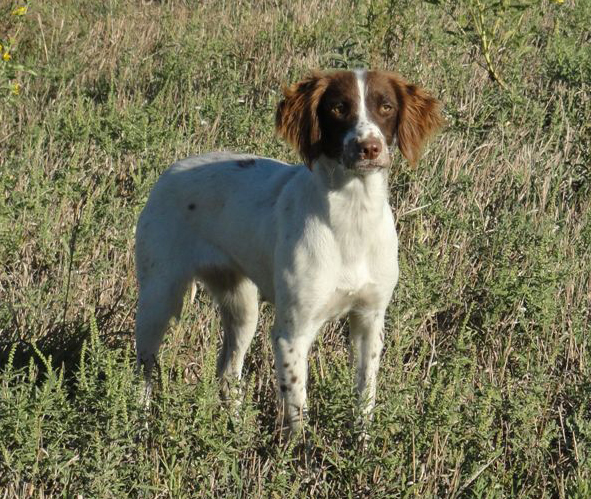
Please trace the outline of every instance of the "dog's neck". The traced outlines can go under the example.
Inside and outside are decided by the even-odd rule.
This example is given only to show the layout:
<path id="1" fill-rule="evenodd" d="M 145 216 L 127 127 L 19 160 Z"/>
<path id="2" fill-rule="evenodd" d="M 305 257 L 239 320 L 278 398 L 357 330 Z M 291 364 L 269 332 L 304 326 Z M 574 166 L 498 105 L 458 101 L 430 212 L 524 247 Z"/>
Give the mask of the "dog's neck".
<path id="1" fill-rule="evenodd" d="M 389 211 L 388 170 L 383 168 L 369 172 L 361 173 L 345 169 L 341 163 L 323 156 L 314 162 L 312 170 L 313 177 L 331 226 L 342 226 L 342 233 L 346 233 L 352 230 L 364 232 L 374 230 L 375 226 L 384 215 L 385 210 Z M 365 227 L 358 226 L 362 220 Z"/>
<path id="2" fill-rule="evenodd" d="M 328 194 L 339 194 L 348 197 L 353 201 L 361 202 L 365 209 L 371 209 L 371 206 L 381 207 L 384 202 L 388 202 L 388 169 L 380 168 L 367 172 L 357 172 L 345 168 L 341 163 L 335 160 L 322 156 L 313 162 L 312 172 L 317 186 Z"/>

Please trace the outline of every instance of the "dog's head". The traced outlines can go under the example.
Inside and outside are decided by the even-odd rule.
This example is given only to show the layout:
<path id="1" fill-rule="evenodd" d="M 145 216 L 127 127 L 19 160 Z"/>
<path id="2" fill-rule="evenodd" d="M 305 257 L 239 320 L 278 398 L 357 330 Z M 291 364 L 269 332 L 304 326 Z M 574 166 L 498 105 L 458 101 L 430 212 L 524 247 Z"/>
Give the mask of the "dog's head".
<path id="1" fill-rule="evenodd" d="M 326 73 L 315 73 L 298 83 L 284 89 L 284 99 L 279 103 L 276 115 L 276 129 L 279 135 L 298 150 L 308 167 L 312 168 L 314 161 L 323 156 L 337 161 L 346 168 L 356 173 L 362 173 L 388 167 L 390 163 L 389 147 L 396 140 L 399 148 L 407 160 L 414 166 L 420 157 L 421 149 L 427 138 L 443 124 L 439 102 L 421 89 L 408 83 L 396 74 L 382 71 L 366 71 L 358 70 Z"/>

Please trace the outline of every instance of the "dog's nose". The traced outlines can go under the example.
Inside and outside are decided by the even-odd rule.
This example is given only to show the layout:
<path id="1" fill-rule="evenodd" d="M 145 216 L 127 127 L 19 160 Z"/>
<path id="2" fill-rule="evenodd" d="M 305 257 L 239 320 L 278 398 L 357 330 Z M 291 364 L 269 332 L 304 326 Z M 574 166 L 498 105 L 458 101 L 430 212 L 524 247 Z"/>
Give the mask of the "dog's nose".
<path id="1" fill-rule="evenodd" d="M 363 140 L 357 140 L 357 149 L 360 159 L 374 160 L 378 158 L 382 150 L 381 144 L 379 140 L 373 137 L 368 138 Z"/>

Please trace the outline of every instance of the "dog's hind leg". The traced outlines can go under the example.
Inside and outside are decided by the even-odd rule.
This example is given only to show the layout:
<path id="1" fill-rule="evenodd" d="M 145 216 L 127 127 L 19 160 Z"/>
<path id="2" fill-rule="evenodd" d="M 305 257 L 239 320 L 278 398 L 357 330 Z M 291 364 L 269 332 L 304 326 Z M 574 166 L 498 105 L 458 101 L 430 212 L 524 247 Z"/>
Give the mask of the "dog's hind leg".
<path id="1" fill-rule="evenodd" d="M 241 378 L 244 358 L 255 332 L 258 318 L 258 292 L 254 283 L 247 278 L 231 270 L 216 270 L 201 276 L 207 288 L 213 296 L 219 308 L 223 329 L 223 341 L 217 364 L 217 375 L 221 383 L 221 391 L 223 399 L 236 399 L 239 394 L 239 382 Z"/>
<path id="2" fill-rule="evenodd" d="M 182 310 L 183 299 L 188 283 L 180 279 L 167 281 L 157 280 L 140 283 L 140 289 L 136 320 L 136 345 L 138 369 L 143 369 L 146 386 L 146 402 L 148 402 L 151 391 L 152 372 L 163 336 L 172 317 L 179 318 Z"/>

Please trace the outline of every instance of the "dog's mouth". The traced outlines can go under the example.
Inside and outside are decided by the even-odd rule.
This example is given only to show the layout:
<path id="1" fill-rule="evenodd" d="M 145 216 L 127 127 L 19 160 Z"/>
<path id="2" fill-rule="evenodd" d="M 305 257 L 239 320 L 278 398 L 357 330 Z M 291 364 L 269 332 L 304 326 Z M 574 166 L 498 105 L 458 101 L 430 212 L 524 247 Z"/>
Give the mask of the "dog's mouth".
<path id="1" fill-rule="evenodd" d="M 365 159 L 357 159 L 359 160 L 348 161 L 344 161 L 345 167 L 354 173 L 358 173 L 362 174 L 369 173 L 385 169 L 389 167 L 389 161 L 385 161 L 380 159 L 371 160 Z"/>
<path id="2" fill-rule="evenodd" d="M 389 167 L 390 163 L 390 155 L 388 147 L 384 143 L 378 144 L 373 140 L 373 146 L 379 149 L 371 154 L 368 150 L 372 143 L 360 143 L 355 140 L 351 140 L 343 147 L 341 159 L 346 169 L 354 173 L 365 174 L 385 169 Z"/>

